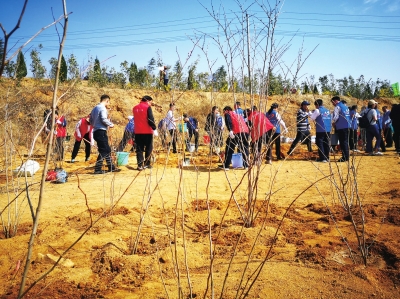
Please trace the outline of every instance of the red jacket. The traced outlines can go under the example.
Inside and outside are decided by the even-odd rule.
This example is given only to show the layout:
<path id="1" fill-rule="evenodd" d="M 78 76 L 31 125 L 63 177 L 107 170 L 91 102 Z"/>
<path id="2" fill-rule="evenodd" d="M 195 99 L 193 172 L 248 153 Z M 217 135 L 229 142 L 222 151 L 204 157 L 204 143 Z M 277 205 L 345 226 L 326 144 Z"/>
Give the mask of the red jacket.
<path id="1" fill-rule="evenodd" d="M 249 133 L 249 131 L 248 127 L 245 122 L 243 117 L 240 115 L 232 111 L 227 112 L 230 116 L 232 123 L 232 130 L 234 134 L 243 133 Z"/>
<path id="2" fill-rule="evenodd" d="M 93 128 L 90 124 L 86 119 L 87 118 L 83 118 L 77 123 L 76 128 L 74 134 L 74 136 L 77 141 L 81 141 L 84 136 L 88 133 L 89 133 L 89 139 L 88 141 L 92 142 Z"/>
<path id="3" fill-rule="evenodd" d="M 66 121 L 64 116 L 60 116 L 56 121 L 56 137 L 66 137 L 67 133 L 66 126 Z M 60 122 L 61 122 L 61 124 L 57 123 Z"/>
<path id="4" fill-rule="evenodd" d="M 264 114 L 257 111 L 253 111 L 248 115 L 248 120 L 251 122 L 252 126 L 250 133 L 253 142 L 258 140 L 260 138 L 268 131 L 274 128 L 274 126 Z"/>
<path id="5" fill-rule="evenodd" d="M 148 110 L 150 106 L 149 106 L 147 102 L 143 101 L 141 101 L 138 105 L 134 106 L 132 110 L 133 111 L 135 126 L 135 134 L 153 134 L 153 130 L 149 124 L 148 121 Z"/>

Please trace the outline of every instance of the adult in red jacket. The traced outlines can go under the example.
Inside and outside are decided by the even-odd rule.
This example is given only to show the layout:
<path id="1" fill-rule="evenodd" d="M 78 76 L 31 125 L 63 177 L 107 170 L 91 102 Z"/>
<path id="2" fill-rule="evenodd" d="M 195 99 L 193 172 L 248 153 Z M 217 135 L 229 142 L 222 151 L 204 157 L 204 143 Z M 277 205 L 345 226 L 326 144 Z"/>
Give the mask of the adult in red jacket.
<path id="1" fill-rule="evenodd" d="M 80 147 L 82 139 L 84 141 L 85 145 L 85 161 L 88 161 L 90 156 L 91 145 L 94 145 L 93 132 L 93 128 L 90 124 L 90 115 L 87 116 L 79 120 L 75 128 L 74 136 L 75 138 L 74 148 L 73 149 L 71 159 L 71 163 L 74 163 Z"/>
<path id="2" fill-rule="evenodd" d="M 135 121 L 135 135 L 136 149 L 138 169 L 140 171 L 146 168 L 151 168 L 151 156 L 153 148 L 153 135 L 158 137 L 158 134 L 151 107 L 151 103 L 153 99 L 149 96 L 144 96 L 139 104 L 133 107 L 133 114 Z M 146 154 L 143 158 L 143 151 Z"/>
<path id="3" fill-rule="evenodd" d="M 255 105 L 252 110 L 248 116 L 248 124 L 250 128 L 250 135 L 252 140 L 253 148 L 252 148 L 255 160 L 261 162 L 262 148 L 263 142 L 267 147 L 266 164 L 272 164 L 272 157 L 271 144 L 273 133 L 274 126 L 264 114 L 259 112 Z"/>
<path id="4" fill-rule="evenodd" d="M 248 167 L 249 155 L 249 144 L 248 139 L 249 135 L 249 131 L 248 127 L 245 122 L 243 117 L 240 115 L 235 113 L 230 106 L 226 106 L 223 110 L 224 115 L 225 119 L 225 125 L 229 132 L 229 136 L 226 141 L 225 157 L 224 164 L 219 166 L 220 169 L 228 170 L 232 160 L 232 156 L 237 146 L 238 152 L 242 154 L 243 160 L 243 165 L 245 169 Z"/>
<path id="5" fill-rule="evenodd" d="M 65 117 L 66 116 L 61 115 L 61 117 L 56 109 L 55 114 L 55 137 L 56 135 L 54 151 L 55 153 L 56 161 L 62 161 L 64 158 L 64 144 L 63 146 L 67 132 L 66 127 L 67 123 Z"/>

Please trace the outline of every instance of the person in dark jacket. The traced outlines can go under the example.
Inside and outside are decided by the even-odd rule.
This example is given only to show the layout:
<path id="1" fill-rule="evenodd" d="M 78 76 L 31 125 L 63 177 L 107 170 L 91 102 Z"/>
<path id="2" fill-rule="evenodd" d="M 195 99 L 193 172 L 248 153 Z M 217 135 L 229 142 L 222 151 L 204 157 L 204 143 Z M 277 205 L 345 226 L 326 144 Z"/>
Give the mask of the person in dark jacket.
<path id="1" fill-rule="evenodd" d="M 301 104 L 300 108 L 297 113 L 297 120 L 296 118 L 297 126 L 297 133 L 295 138 L 291 145 L 287 155 L 291 155 L 293 153 L 294 149 L 299 142 L 302 142 L 302 144 L 307 144 L 308 152 L 312 152 L 311 140 L 310 135 L 310 127 L 308 119 L 309 115 L 309 111 L 308 107 L 310 103 L 304 100 Z"/>
<path id="2" fill-rule="evenodd" d="M 393 139 L 395 147 L 396 152 L 399 154 L 400 154 L 400 104 L 395 104 L 392 106 L 392 110 L 391 110 L 389 115 L 391 120 L 392 120 L 393 134 Z"/>
<path id="3" fill-rule="evenodd" d="M 187 149 L 189 149 L 191 140 L 194 135 L 195 149 L 196 153 L 198 151 L 199 141 L 199 128 L 198 130 L 199 124 L 196 118 L 192 117 L 189 117 L 186 113 L 184 114 L 183 115 L 184 121 L 186 124 L 188 132 L 188 140 L 187 138 L 186 143 Z"/>
<path id="4" fill-rule="evenodd" d="M 150 96 L 144 96 L 139 104 L 133 107 L 133 114 L 135 121 L 135 133 L 136 149 L 138 170 L 140 171 L 146 168 L 152 168 L 151 163 L 151 157 L 153 149 L 153 135 L 158 137 L 158 133 L 153 114 L 151 107 L 151 104 L 153 100 Z M 143 158 L 143 153 L 146 155 Z"/>
<path id="5" fill-rule="evenodd" d="M 211 112 L 207 115 L 205 124 L 205 128 L 204 128 L 208 135 L 210 139 L 210 152 L 214 149 L 219 148 L 221 135 L 222 133 L 218 124 L 218 119 L 219 109 L 217 106 L 213 106 Z"/>

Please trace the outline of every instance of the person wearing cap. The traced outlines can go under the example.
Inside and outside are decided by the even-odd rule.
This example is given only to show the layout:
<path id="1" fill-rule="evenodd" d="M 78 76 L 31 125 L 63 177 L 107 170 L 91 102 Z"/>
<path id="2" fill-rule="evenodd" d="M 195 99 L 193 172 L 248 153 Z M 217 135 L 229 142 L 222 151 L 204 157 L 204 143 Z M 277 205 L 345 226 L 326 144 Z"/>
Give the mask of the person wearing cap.
<path id="1" fill-rule="evenodd" d="M 342 153 L 342 157 L 337 162 L 345 162 L 349 160 L 349 146 L 348 142 L 350 122 L 350 115 L 349 110 L 347 106 L 341 102 L 340 96 L 335 96 L 331 98 L 331 102 L 335 107 L 333 113 L 332 119 L 332 123 L 335 128 L 335 132 L 337 133 L 340 145 L 340 148 Z"/>
<path id="2" fill-rule="evenodd" d="M 392 123 L 392 121 L 390 117 L 390 111 L 387 106 L 383 106 L 382 109 L 383 113 L 382 114 L 382 119 L 383 135 L 386 141 L 386 147 L 392 147 L 393 145 Z"/>
<path id="3" fill-rule="evenodd" d="M 368 119 L 370 124 L 366 130 L 366 152 L 367 154 L 372 156 L 376 155 L 380 156 L 384 155 L 379 151 L 380 140 L 381 142 L 381 136 L 379 132 L 377 121 L 378 119 L 376 110 L 374 109 L 377 103 L 375 100 L 370 100 L 368 103 L 368 107 L 362 112 L 361 116 L 366 115 Z M 374 149 L 372 145 L 374 137 L 376 140 L 375 144 Z"/>
<path id="4" fill-rule="evenodd" d="M 174 103 L 170 103 L 169 107 L 170 107 L 165 118 L 167 129 L 169 132 L 171 136 L 172 140 L 173 153 L 177 153 L 176 143 L 177 141 L 177 135 L 176 128 L 177 130 L 176 122 L 180 121 L 182 119 L 181 117 L 177 118 L 174 117 L 175 104 Z"/>
<path id="5" fill-rule="evenodd" d="M 297 125 L 297 133 L 295 138 L 291 145 L 287 155 L 291 155 L 293 153 L 294 149 L 299 142 L 302 142 L 302 144 L 307 144 L 308 152 L 312 152 L 311 140 L 310 135 L 310 127 L 308 119 L 309 115 L 310 115 L 308 107 L 311 104 L 307 101 L 303 101 L 301 104 L 300 109 L 298 110 L 296 119 Z"/>
<path id="6" fill-rule="evenodd" d="M 71 157 L 71 163 L 74 163 L 80 147 L 82 139 L 84 141 L 85 147 L 85 161 L 88 161 L 90 156 L 91 146 L 92 145 L 94 145 L 93 132 L 93 128 L 90 124 L 90 115 L 87 115 L 87 116 L 79 120 L 77 124 L 76 125 L 74 134 L 75 140 L 75 141 Z"/>
<path id="7" fill-rule="evenodd" d="M 151 157 L 153 149 L 153 135 L 158 136 L 157 128 L 155 122 L 151 106 L 153 99 L 147 95 L 142 98 L 140 103 L 138 105 L 134 106 L 132 110 L 135 122 L 135 128 L 134 126 L 135 135 L 136 149 L 136 153 L 138 169 L 140 171 L 146 168 L 152 168 L 151 163 Z"/>
<path id="8" fill-rule="evenodd" d="M 198 130 L 199 124 L 196 118 L 192 117 L 189 117 L 185 112 L 183 115 L 183 119 L 186 124 L 188 132 L 188 138 L 186 141 L 186 146 L 188 150 L 190 147 L 190 143 L 193 136 L 194 136 L 195 148 L 196 153 L 198 151 L 199 139 L 199 128 Z"/>
<path id="9" fill-rule="evenodd" d="M 229 132 L 229 135 L 226 141 L 225 157 L 223 164 L 219 166 L 220 169 L 229 170 L 229 167 L 232 161 L 232 156 L 237 146 L 238 152 L 242 154 L 243 161 L 243 165 L 244 169 L 248 169 L 249 149 L 249 144 L 248 139 L 249 135 L 249 131 L 248 127 L 245 122 L 243 117 L 234 112 L 230 106 L 226 106 L 223 110 L 225 119 L 225 125 Z"/>
<path id="10" fill-rule="evenodd" d="M 93 137 L 97 144 L 99 154 L 98 155 L 97 160 L 95 166 L 94 174 L 103 174 L 104 172 L 102 169 L 104 160 L 105 160 L 108 168 L 108 172 L 119 172 L 120 170 L 112 163 L 111 156 L 111 148 L 108 141 L 107 130 L 109 128 L 113 128 L 114 124 L 108 119 L 108 114 L 107 109 L 110 109 L 110 97 L 105 94 L 100 97 L 100 103 L 94 107 L 90 114 L 90 123 L 93 128 Z"/>
<path id="11" fill-rule="evenodd" d="M 357 134 L 358 130 L 358 120 L 361 116 L 358 114 L 357 109 L 357 105 L 353 105 L 350 109 L 349 114 L 350 112 L 350 118 L 349 139 L 349 149 L 353 151 L 354 152 L 360 152 L 357 148 L 358 136 Z"/>
<path id="12" fill-rule="evenodd" d="M 117 148 L 118 153 L 119 152 L 122 152 L 129 141 L 134 140 L 134 117 L 132 116 L 128 116 L 128 122 L 125 128 L 124 132 L 123 137 L 120 142 Z M 134 145 L 131 150 L 132 152 L 134 148 Z"/>
<path id="13" fill-rule="evenodd" d="M 275 128 L 276 129 L 272 136 L 272 140 L 271 147 L 275 144 L 275 152 L 277 159 L 278 160 L 282 160 L 281 150 L 280 145 L 281 147 L 281 142 L 280 138 L 281 132 L 281 126 L 284 128 L 283 133 L 287 132 L 287 129 L 285 124 L 281 117 L 281 116 L 277 110 L 277 108 L 280 106 L 276 103 L 272 103 L 271 107 L 266 113 L 266 115 L 269 120 Z"/>
<path id="14" fill-rule="evenodd" d="M 252 110 L 248 112 L 248 125 L 250 129 L 250 134 L 252 142 L 252 149 L 255 160 L 261 163 L 262 147 L 263 144 L 266 144 L 267 148 L 266 157 L 266 164 L 272 164 L 272 153 L 271 146 L 272 142 L 273 132 L 275 128 L 273 124 L 269 120 L 264 113 L 259 112 L 255 105 Z"/>
<path id="15" fill-rule="evenodd" d="M 332 123 L 331 114 L 329 110 L 324 107 L 322 99 L 318 99 L 314 101 L 315 109 L 310 116 L 311 119 L 315 121 L 316 129 L 316 137 L 315 142 L 318 148 L 319 157 L 316 161 L 325 163 L 329 161 L 330 145 L 330 135 Z"/>

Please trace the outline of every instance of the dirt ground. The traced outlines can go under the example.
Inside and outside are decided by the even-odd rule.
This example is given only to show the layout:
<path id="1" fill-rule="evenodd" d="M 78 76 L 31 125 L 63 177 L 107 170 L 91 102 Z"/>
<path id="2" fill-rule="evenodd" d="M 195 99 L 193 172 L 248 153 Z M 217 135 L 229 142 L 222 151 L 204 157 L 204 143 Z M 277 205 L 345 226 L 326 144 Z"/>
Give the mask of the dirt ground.
<path id="1" fill-rule="evenodd" d="M 179 169 L 178 164 L 183 158 L 182 152 L 176 155 L 159 152 L 153 169 L 140 172 L 136 170 L 136 157 L 131 153 L 128 166 L 121 166 L 122 171 L 114 174 L 93 175 L 94 153 L 88 162 L 83 161 L 84 152 L 79 152 L 77 163 L 63 163 L 70 176 L 66 184 L 47 183 L 27 286 L 51 267 L 58 256 L 68 250 L 64 257 L 74 265 L 59 265 L 47 277 L 32 288 L 27 298 L 178 298 L 203 297 L 209 283 L 206 299 L 215 296 L 225 298 L 233 298 L 251 283 L 258 267 L 264 265 L 248 294 L 248 298 L 394 298 L 399 296 L 400 271 L 399 158 L 391 150 L 383 157 L 354 156 L 353 162 L 358 172 L 358 191 L 363 200 L 365 215 L 365 237 L 369 246 L 367 266 L 363 265 L 351 224 L 327 177 L 311 187 L 314 182 L 333 172 L 336 176 L 347 171 L 348 164 L 311 162 L 304 158 L 303 148 L 285 161 L 274 161 L 272 165 L 262 165 L 258 180 L 256 216 L 254 226 L 246 228 L 240 211 L 245 214 L 246 206 L 248 171 L 237 169 L 226 172 L 216 169 L 218 158 L 215 154 L 209 164 L 208 148 L 202 145 L 198 154 L 191 156 L 191 165 Z M 17 235 L 13 238 L 0 240 L 0 271 L 3 282 L 0 287 L 1 298 L 15 298 L 23 268 L 32 221 L 26 199 L 22 204 Z M 30 190 L 31 198 L 37 198 L 38 184 Z M 38 172 L 28 182 L 36 182 L 41 178 Z M 286 216 L 275 237 L 278 226 L 286 211 Z M 355 261 L 350 258 L 348 243 Z M 214 259 L 211 266 L 210 250 Z M 213 284 L 208 280 L 211 272 Z M 256 168 L 249 171 L 255 175 Z"/>
<path id="2" fill-rule="evenodd" d="M 359 154 L 352 156 L 351 163 L 335 163 L 338 154 L 331 156 L 331 163 L 316 163 L 316 146 L 311 157 L 301 147 L 288 159 L 246 169 L 218 170 L 219 156 L 210 156 L 208 147 L 202 143 L 197 154 L 180 151 L 176 154 L 168 153 L 156 144 L 154 167 L 140 172 L 136 170 L 136 156 L 131 152 L 128 165 L 120 166 L 122 172 L 93 175 L 96 150 L 86 163 L 82 147 L 75 163 L 69 163 L 73 140 L 66 144 L 66 157 L 62 167 L 70 174 L 66 184 L 45 183 L 43 200 L 26 287 L 31 287 L 26 298 L 245 298 L 318 298 L 400 298 L 400 193 L 399 156 L 390 147 L 383 157 L 372 157 Z M 0 172 L 1 224 L 17 223 L 13 237 L 7 239 L 0 235 L 0 298 L 16 298 L 24 266 L 33 222 L 29 200 L 36 215 L 44 157 L 43 149 L 36 151 L 32 158 L 40 163 L 41 169 L 32 177 L 28 177 L 29 199 L 23 189 L 26 183 L 23 177 L 9 180 L 4 171 Z M 94 93 L 114 93 L 115 120 L 123 127 L 124 117 L 130 114 L 131 103 L 127 97 L 137 97 L 142 92 L 99 90 L 82 89 L 74 95 L 85 108 L 62 104 L 70 110 L 69 119 L 77 120 L 97 101 Z M 192 94 L 192 101 L 185 101 L 185 111 L 206 101 L 204 95 Z M 60 255 L 64 259 L 42 280 L 35 282 L 52 267 Z M 350 204 L 354 225 L 340 198 Z M 167 100 L 156 114 L 156 119 L 166 113 Z M 287 107 L 292 115 L 300 99 L 296 99 Z M 361 249 L 366 249 L 367 265 L 363 264 Z M 28 93 L 42 100 L 44 92 Z M 181 167 L 184 158 L 190 158 L 190 165 Z M 282 152 L 287 153 L 290 144 L 282 144 Z M 356 183 L 346 173 L 357 173 Z M 366 245 L 359 245 L 355 231 Z M 244 225 L 246 219 L 253 219 L 252 225 Z M 253 190 L 251 197 L 255 199 L 249 203 L 249 189 Z M 355 193 L 361 199 L 362 211 L 356 198 Z M 4 207 L 15 198 L 9 209 Z M 203 110 L 192 108 L 200 115 Z"/>

